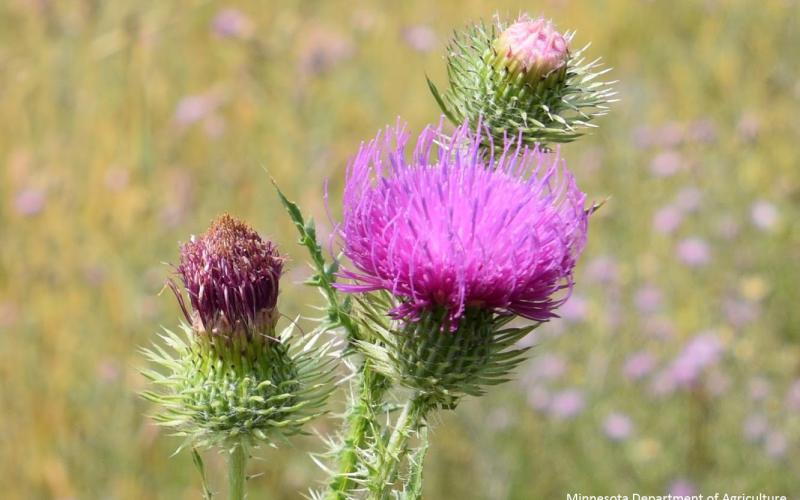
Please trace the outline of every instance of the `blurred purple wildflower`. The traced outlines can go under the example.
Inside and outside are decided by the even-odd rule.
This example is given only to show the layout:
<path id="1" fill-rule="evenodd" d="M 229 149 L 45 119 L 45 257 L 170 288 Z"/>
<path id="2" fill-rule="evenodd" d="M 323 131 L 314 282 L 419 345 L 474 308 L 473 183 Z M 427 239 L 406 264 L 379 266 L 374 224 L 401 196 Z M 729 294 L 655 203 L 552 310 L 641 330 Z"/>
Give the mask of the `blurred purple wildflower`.
<path id="1" fill-rule="evenodd" d="M 654 157 L 650 165 L 650 169 L 652 174 L 658 177 L 668 177 L 676 174 L 684 166 L 684 160 L 680 154 L 675 151 L 669 150 L 660 153 Z"/>
<path id="2" fill-rule="evenodd" d="M 219 11 L 212 21 L 212 31 L 218 36 L 222 38 L 247 38 L 253 33 L 253 25 L 250 19 L 243 13 L 237 9 L 231 8 L 226 8 Z"/>
<path id="3" fill-rule="evenodd" d="M 773 430 L 766 435 L 764 445 L 765 452 L 770 458 L 777 459 L 783 458 L 788 450 L 788 440 L 786 436 L 783 432 L 777 430 Z"/>
<path id="4" fill-rule="evenodd" d="M 627 415 L 620 413 L 612 413 L 603 421 L 603 430 L 608 438 L 614 441 L 622 441 L 630 437 L 633 431 L 633 422 Z"/>
<path id="5" fill-rule="evenodd" d="M 637 290 L 635 294 L 634 301 L 637 309 L 642 313 L 653 313 L 659 310 L 662 304 L 663 298 L 661 290 L 653 285 L 645 285 Z"/>
<path id="6" fill-rule="evenodd" d="M 780 221 L 780 215 L 776 206 L 771 202 L 763 200 L 759 200 L 752 205 L 750 213 L 753 224 L 758 228 L 765 231 L 773 230 L 777 227 Z"/>
<path id="7" fill-rule="evenodd" d="M 692 186 L 686 186 L 678 192 L 675 198 L 675 205 L 685 213 L 691 213 L 697 211 L 701 205 L 703 197 L 703 193 L 699 188 Z"/>
<path id="8" fill-rule="evenodd" d="M 46 202 L 46 196 L 43 190 L 35 188 L 27 188 L 20 191 L 14 199 L 14 208 L 18 214 L 27 217 L 35 216 L 43 210 Z"/>
<path id="9" fill-rule="evenodd" d="M 631 380 L 638 380 L 648 375 L 653 369 L 656 363 L 655 357 L 648 351 L 639 351 L 628 358 L 625 362 L 622 369 L 624 376 Z"/>
<path id="10" fill-rule="evenodd" d="M 679 259 L 685 264 L 690 267 L 701 267 L 707 265 L 711 259 L 711 254 L 709 245 L 702 239 L 696 237 L 692 237 L 683 240 L 678 244 L 676 249 Z"/>
<path id="11" fill-rule="evenodd" d="M 685 479 L 679 479 L 670 484 L 669 490 L 669 494 L 679 497 L 689 497 L 697 495 L 698 491 L 694 484 L 689 481 Z"/>
<path id="12" fill-rule="evenodd" d="M 720 360 L 723 352 L 723 347 L 718 337 L 712 333 L 704 333 L 698 335 L 688 342 L 680 354 L 676 357 L 668 368 L 670 376 L 678 385 L 686 386 L 694 384 L 706 368 L 715 364 Z"/>
<path id="13" fill-rule="evenodd" d="M 569 420 L 581 413 L 585 406 L 585 399 L 583 393 L 576 389 L 568 389 L 553 395 L 549 405 L 549 415 L 559 420 Z"/>
<path id="14" fill-rule="evenodd" d="M 598 256 L 591 260 L 587 266 L 587 278 L 599 284 L 612 284 L 619 281 L 619 266 L 615 259 L 609 256 Z"/>
<path id="15" fill-rule="evenodd" d="M 756 321 L 760 315 L 760 307 L 751 301 L 739 298 L 729 298 L 724 299 L 722 307 L 724 315 L 729 323 L 735 327 L 743 327 Z"/>
<path id="16" fill-rule="evenodd" d="M 206 233 L 182 245 L 180 263 L 177 267 L 177 272 L 189 297 L 191 311 L 186 305 L 183 294 L 171 279 L 168 283 L 175 294 L 186 319 L 199 331 L 227 334 L 242 327 L 248 333 L 264 326 L 271 327 L 276 319 L 275 311 L 283 262 L 272 243 L 264 240 L 252 228 L 228 215 L 223 215 L 214 221 Z"/>
<path id="17" fill-rule="evenodd" d="M 787 392 L 785 403 L 786 407 L 791 411 L 797 412 L 800 411 L 800 379 L 796 379 L 790 386 Z"/>
<path id="18" fill-rule="evenodd" d="M 421 24 L 408 26 L 402 29 L 401 34 L 402 38 L 407 45 L 414 50 L 421 53 L 426 53 L 431 51 L 437 44 L 437 37 L 433 29 L 429 26 Z"/>
<path id="19" fill-rule="evenodd" d="M 549 391 L 544 387 L 540 385 L 534 385 L 528 390 L 527 399 L 530 406 L 536 410 L 542 412 L 546 410 L 550 405 L 551 397 Z"/>
<path id="20" fill-rule="evenodd" d="M 758 376 L 751 379 L 749 383 L 749 390 L 750 398 L 754 401 L 761 401 L 767 398 L 771 390 L 771 384 L 768 379 L 762 376 Z"/>
<path id="21" fill-rule="evenodd" d="M 567 364 L 562 357 L 555 354 L 544 354 L 534 360 L 531 369 L 531 375 L 536 380 L 553 380 L 562 376 L 567 371 Z"/>
<path id="22" fill-rule="evenodd" d="M 679 208 L 672 204 L 669 204 L 659 209 L 654 215 L 652 223 L 655 231 L 666 235 L 674 233 L 679 227 L 683 220 L 683 213 Z"/>
<path id="23" fill-rule="evenodd" d="M 502 155 L 485 158 L 480 146 L 487 136 L 473 133 L 465 123 L 449 137 L 442 136 L 441 123 L 438 128 L 427 127 L 420 136 L 409 161 L 404 157 L 409 136 L 400 125 L 362 146 L 349 166 L 344 193 L 344 220 L 338 230 L 344 244 L 344 252 L 355 268 L 342 270 L 341 276 L 353 281 L 336 285 L 346 293 L 386 289 L 400 300 L 392 315 L 413 321 L 426 311 L 443 308 L 452 329 L 468 307 L 513 313 L 539 322 L 555 317 L 554 309 L 564 303 L 573 284 L 573 269 L 585 243 L 588 220 L 584 196 L 560 159 L 506 140 Z"/>
<path id="24" fill-rule="evenodd" d="M 588 313 L 589 305 L 587 298 L 577 295 L 572 295 L 563 305 L 560 310 L 560 314 L 564 321 L 572 323 L 579 323 L 585 320 Z"/>
<path id="25" fill-rule="evenodd" d="M 743 424 L 743 435 L 748 441 L 755 442 L 759 441 L 764 437 L 768 430 L 768 422 L 766 417 L 761 414 L 753 414 L 746 418 Z"/>
<path id="26" fill-rule="evenodd" d="M 193 124 L 209 116 L 217 107 L 219 103 L 217 99 L 209 94 L 198 94 L 184 97 L 178 103 L 174 115 L 175 122 L 181 127 L 185 127 Z"/>

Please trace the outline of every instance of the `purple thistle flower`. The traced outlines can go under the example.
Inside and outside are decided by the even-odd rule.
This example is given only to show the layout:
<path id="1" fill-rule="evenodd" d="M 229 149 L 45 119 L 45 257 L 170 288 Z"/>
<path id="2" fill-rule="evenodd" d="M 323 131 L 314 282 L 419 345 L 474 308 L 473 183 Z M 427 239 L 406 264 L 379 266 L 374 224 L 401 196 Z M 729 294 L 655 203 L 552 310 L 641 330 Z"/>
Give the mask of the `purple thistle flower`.
<path id="1" fill-rule="evenodd" d="M 400 125 L 362 146 L 349 166 L 344 193 L 344 220 L 338 230 L 344 242 L 344 252 L 356 268 L 340 273 L 354 283 L 337 285 L 344 292 L 389 291 L 401 302 L 392 312 L 393 317 L 414 321 L 425 311 L 444 310 L 449 327 L 454 329 L 467 308 L 513 313 L 536 321 L 545 321 L 555 316 L 554 309 L 564 303 L 573 285 L 573 269 L 585 243 L 589 213 L 584 208 L 586 196 L 577 188 L 574 178 L 560 159 L 522 145 L 517 141 L 506 140 L 501 155 L 484 154 L 481 145 L 492 139 L 484 133 L 473 133 L 465 122 L 450 137 L 442 136 L 441 125 L 424 129 L 409 160 L 404 157 L 409 136 Z"/>
<path id="2" fill-rule="evenodd" d="M 283 261 L 272 243 L 264 240 L 248 225 L 228 215 L 223 215 L 215 220 L 206 233 L 182 245 L 180 263 L 177 267 L 177 272 L 189 297 L 191 312 L 187 307 L 182 293 L 171 279 L 168 284 L 175 294 L 186 319 L 199 331 L 228 334 L 243 328 L 248 333 L 263 327 L 271 328 L 276 318 L 275 312 Z"/>

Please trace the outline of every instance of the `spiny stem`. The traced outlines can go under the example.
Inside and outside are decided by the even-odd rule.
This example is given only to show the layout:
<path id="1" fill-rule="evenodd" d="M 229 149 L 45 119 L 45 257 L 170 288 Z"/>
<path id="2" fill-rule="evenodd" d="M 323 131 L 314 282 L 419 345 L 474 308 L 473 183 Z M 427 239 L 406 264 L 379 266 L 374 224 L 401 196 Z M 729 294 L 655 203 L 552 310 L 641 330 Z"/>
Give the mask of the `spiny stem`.
<path id="1" fill-rule="evenodd" d="M 229 500 L 245 500 L 246 467 L 247 457 L 247 451 L 244 443 L 240 442 L 234 444 L 230 451 L 228 462 Z"/>
<path id="2" fill-rule="evenodd" d="M 390 498 L 394 482 L 397 477 L 399 467 L 408 451 L 408 441 L 412 433 L 420 427 L 430 407 L 427 403 L 427 399 L 415 393 L 404 405 L 391 434 L 386 448 L 380 455 L 379 464 L 370 480 L 369 488 L 378 499 Z"/>
<path id="3" fill-rule="evenodd" d="M 359 463 L 361 455 L 358 450 L 363 448 L 377 423 L 373 421 L 374 417 L 373 408 L 381 402 L 388 385 L 384 376 L 373 371 L 369 366 L 369 362 L 365 361 L 360 367 L 357 379 L 357 393 L 350 405 L 350 410 L 345 421 L 344 443 L 337 456 L 338 471 L 330 482 L 326 499 L 331 500 L 342 500 L 348 498 L 347 493 L 358 486 L 354 476 L 362 468 Z"/>

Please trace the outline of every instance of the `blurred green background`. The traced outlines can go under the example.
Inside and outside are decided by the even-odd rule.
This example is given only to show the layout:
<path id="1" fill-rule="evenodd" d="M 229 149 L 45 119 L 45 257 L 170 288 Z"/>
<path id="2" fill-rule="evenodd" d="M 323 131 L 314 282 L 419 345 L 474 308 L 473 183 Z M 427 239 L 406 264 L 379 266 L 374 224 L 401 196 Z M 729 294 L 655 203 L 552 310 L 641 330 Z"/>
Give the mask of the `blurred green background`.
<path id="1" fill-rule="evenodd" d="M 311 313 L 317 294 L 297 284 L 307 274 L 304 255 L 268 181 L 266 170 L 326 228 L 322 184 L 329 178 L 335 217 L 344 167 L 360 142 L 400 115 L 416 131 L 439 117 L 423 76 L 444 83 L 443 50 L 450 32 L 473 19 L 527 12 L 552 17 L 560 29 L 576 29 L 575 45 L 594 42 L 590 51 L 614 68 L 621 99 L 592 135 L 561 150 L 591 199 L 612 198 L 594 218 L 574 297 L 563 307 L 563 318 L 537 331 L 532 359 L 519 370 L 519 379 L 438 419 L 426 465 L 426 498 L 503 499 L 565 498 L 567 492 L 589 494 L 690 492 L 773 493 L 800 499 L 800 294 L 800 153 L 800 5 L 791 0 L 610 1 L 297 1 L 3 0 L 0 9 L 0 349 L 0 497 L 79 499 L 200 498 L 199 481 L 187 453 L 169 458 L 179 441 L 163 434 L 143 416 L 154 409 L 135 395 L 144 387 L 137 348 L 151 342 L 160 325 L 175 326 L 181 316 L 171 295 L 159 293 L 180 244 L 224 210 L 243 218 L 277 242 L 291 259 L 280 302 L 284 314 Z M 250 470 L 265 474 L 251 481 L 251 498 L 296 499 L 323 476 L 306 454 L 323 449 L 317 439 L 303 438 L 290 447 L 261 450 Z M 221 457 L 208 453 L 213 481 L 222 490 Z M 315 421 L 318 432 L 333 432 L 338 420 Z"/>

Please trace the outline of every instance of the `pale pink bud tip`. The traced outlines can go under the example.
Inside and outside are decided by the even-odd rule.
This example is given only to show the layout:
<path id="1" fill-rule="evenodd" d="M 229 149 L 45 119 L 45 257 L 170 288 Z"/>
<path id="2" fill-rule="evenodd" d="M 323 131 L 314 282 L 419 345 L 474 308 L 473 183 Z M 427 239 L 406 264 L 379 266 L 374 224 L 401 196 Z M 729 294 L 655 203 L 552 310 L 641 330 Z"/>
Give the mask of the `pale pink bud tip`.
<path id="1" fill-rule="evenodd" d="M 543 18 L 533 20 L 523 17 L 503 31 L 493 44 L 498 56 L 505 59 L 508 66 L 514 70 L 524 72 L 528 78 L 539 78 L 559 69 L 565 65 L 569 55 L 568 43 L 564 36 L 556 30 L 551 22 Z"/>

